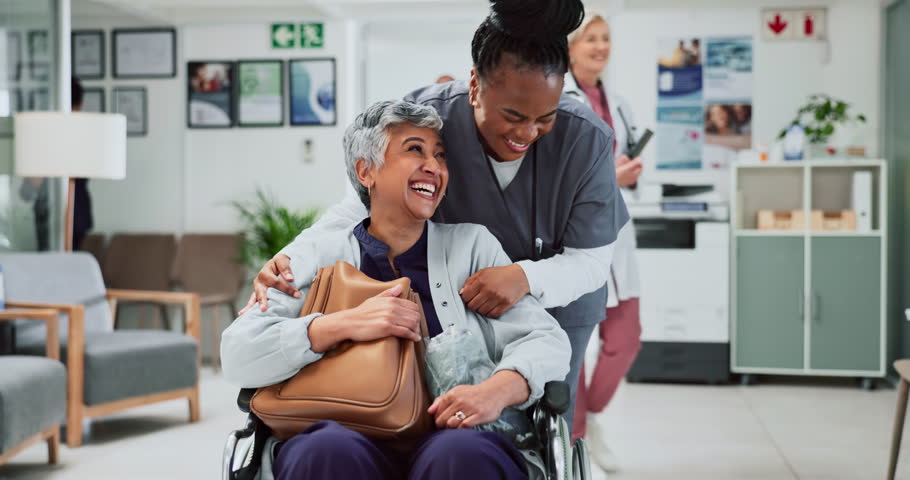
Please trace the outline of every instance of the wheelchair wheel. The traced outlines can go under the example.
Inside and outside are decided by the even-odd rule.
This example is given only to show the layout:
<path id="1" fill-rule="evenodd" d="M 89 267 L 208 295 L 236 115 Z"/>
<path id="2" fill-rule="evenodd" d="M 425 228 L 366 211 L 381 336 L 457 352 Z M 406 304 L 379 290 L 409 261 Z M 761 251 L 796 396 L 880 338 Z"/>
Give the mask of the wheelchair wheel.
<path id="1" fill-rule="evenodd" d="M 588 480 L 591 478 L 590 471 L 590 459 L 587 446 L 585 441 L 583 438 L 579 438 L 574 444 L 572 456 L 573 458 L 573 475 L 574 480 Z"/>
<path id="2" fill-rule="evenodd" d="M 571 436 L 569 428 L 564 419 L 560 415 L 550 419 L 550 424 L 548 430 L 548 442 L 547 450 L 549 454 L 547 464 L 547 480 L 574 480 L 573 469 L 573 456 L 571 446 Z"/>

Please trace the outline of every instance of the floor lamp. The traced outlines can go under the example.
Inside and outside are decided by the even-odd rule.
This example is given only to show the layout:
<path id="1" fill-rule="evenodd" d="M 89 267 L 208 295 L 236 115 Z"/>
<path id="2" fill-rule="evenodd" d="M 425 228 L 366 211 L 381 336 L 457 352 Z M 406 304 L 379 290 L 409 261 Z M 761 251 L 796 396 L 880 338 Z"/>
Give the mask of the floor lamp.
<path id="1" fill-rule="evenodd" d="M 14 148 L 15 174 L 21 177 L 63 177 L 68 179 L 66 210 L 65 251 L 72 251 L 75 178 L 124 179 L 126 171 L 126 117 L 120 114 L 89 113 L 77 112 L 25 112 L 14 115 Z"/>

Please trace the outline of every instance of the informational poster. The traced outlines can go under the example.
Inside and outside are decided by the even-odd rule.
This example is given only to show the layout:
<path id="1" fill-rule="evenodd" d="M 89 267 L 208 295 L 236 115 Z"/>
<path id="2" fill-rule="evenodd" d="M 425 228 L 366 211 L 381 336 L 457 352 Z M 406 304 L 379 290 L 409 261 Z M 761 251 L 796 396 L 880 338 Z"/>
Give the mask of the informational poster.
<path id="1" fill-rule="evenodd" d="M 751 148 L 752 86 L 752 37 L 708 37 L 704 38 L 666 38 L 659 41 L 658 66 L 658 90 L 657 117 L 658 169 L 679 169 L 726 168 L 735 157 L 737 150 Z"/>
<path id="2" fill-rule="evenodd" d="M 234 101 L 232 84 L 234 63 L 230 62 L 188 62 L 187 67 L 188 75 L 188 127 L 193 128 L 206 128 L 231 127 L 234 122 L 234 115 L 233 111 Z"/>
<path id="3" fill-rule="evenodd" d="M 659 156 L 658 169 L 697 169 L 702 167 L 703 110 L 701 106 L 664 106 L 658 108 L 658 130 L 656 134 Z"/>
<path id="4" fill-rule="evenodd" d="M 753 53 L 751 37 L 708 38 L 704 83 L 706 103 L 705 122 L 705 148 L 703 156 L 705 167 L 714 168 L 727 168 L 736 157 L 737 151 L 752 148 L 752 107 Z"/>
<path id="5" fill-rule="evenodd" d="M 335 69 L 335 59 L 300 59 L 290 61 L 290 125 L 319 125 L 323 126 L 336 124 Z"/>
<path id="6" fill-rule="evenodd" d="M 242 61 L 238 63 L 239 95 L 238 102 L 238 126 L 283 126 L 284 118 L 283 106 L 284 102 L 284 63 L 280 60 L 262 60 L 260 61 Z"/>

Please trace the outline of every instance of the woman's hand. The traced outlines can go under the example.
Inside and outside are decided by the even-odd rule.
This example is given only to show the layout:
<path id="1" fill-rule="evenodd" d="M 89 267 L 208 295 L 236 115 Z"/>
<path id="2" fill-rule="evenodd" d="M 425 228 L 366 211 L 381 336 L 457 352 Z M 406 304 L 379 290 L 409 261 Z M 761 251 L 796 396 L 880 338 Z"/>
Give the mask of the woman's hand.
<path id="1" fill-rule="evenodd" d="M 363 342 L 394 336 L 418 342 L 422 339 L 420 328 L 420 311 L 417 304 L 408 300 L 398 298 L 402 291 L 401 285 L 397 285 L 365 301 L 358 307 L 318 317 L 311 322 L 308 332 L 312 350 L 317 353 L 328 351 L 341 341 L 348 340 Z"/>
<path id="2" fill-rule="evenodd" d="M 267 291 L 269 287 L 275 288 L 287 294 L 296 298 L 301 298 L 301 293 L 290 284 L 294 280 L 290 265 L 290 258 L 282 254 L 278 254 L 264 265 L 257 275 L 253 283 L 254 291 L 247 304 L 238 314 L 243 315 L 258 302 L 263 313 L 267 310 Z"/>
<path id="3" fill-rule="evenodd" d="M 531 290 L 524 271 L 517 263 L 507 266 L 487 268 L 479 271 L 467 279 L 459 293 L 462 299 L 469 309 L 487 317 L 498 318 L 513 306 Z"/>
<path id="4" fill-rule="evenodd" d="M 616 174 L 617 182 L 620 187 L 630 187 L 635 185 L 638 181 L 643 169 L 643 165 L 640 157 L 636 157 L 635 159 L 630 159 L 628 155 L 623 154 L 618 157 L 615 164 L 616 166 Z"/>
<path id="5" fill-rule="evenodd" d="M 469 428 L 493 422 L 499 418 L 503 409 L 509 406 L 520 404 L 527 400 L 530 390 L 524 377 L 512 370 L 501 370 L 479 385 L 460 385 L 453 388 L 441 396 L 436 398 L 428 410 L 429 414 L 434 415 L 437 428 L 444 429 Z M 459 411 L 463 414 L 463 419 L 456 416 Z"/>

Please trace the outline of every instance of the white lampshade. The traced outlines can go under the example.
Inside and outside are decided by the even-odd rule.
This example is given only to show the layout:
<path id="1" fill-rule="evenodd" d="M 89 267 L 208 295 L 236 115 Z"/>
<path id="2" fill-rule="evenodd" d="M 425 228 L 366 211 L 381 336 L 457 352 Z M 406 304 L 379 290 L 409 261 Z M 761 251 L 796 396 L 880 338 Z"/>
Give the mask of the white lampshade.
<path id="1" fill-rule="evenodd" d="M 26 177 L 60 177 L 122 179 L 126 176 L 126 117 L 121 114 L 89 113 L 84 112 L 24 112 L 14 116 L 15 170 L 16 175 Z"/>

